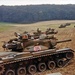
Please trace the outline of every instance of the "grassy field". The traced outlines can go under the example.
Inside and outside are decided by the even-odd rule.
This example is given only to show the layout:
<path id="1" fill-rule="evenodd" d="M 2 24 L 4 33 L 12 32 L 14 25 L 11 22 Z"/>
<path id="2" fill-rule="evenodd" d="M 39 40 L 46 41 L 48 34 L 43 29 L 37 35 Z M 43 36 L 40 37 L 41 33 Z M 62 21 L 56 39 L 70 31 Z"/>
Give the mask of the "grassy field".
<path id="1" fill-rule="evenodd" d="M 67 28 L 73 28 L 75 24 L 75 20 L 55 20 L 51 21 L 44 21 L 31 24 L 18 24 L 10 23 L 6 23 L 0 22 L 0 31 L 14 30 L 13 31 L 15 30 L 16 32 L 16 30 L 20 32 L 27 31 L 31 32 L 33 29 L 34 31 L 38 28 L 40 28 L 42 30 L 46 30 L 47 28 L 51 28 L 58 29 L 59 25 L 67 23 L 71 23 L 71 25 Z"/>
<path id="2" fill-rule="evenodd" d="M 12 26 L 13 28 L 13 24 L 8 23 L 4 23 L 0 22 L 0 32 L 9 30 Z"/>

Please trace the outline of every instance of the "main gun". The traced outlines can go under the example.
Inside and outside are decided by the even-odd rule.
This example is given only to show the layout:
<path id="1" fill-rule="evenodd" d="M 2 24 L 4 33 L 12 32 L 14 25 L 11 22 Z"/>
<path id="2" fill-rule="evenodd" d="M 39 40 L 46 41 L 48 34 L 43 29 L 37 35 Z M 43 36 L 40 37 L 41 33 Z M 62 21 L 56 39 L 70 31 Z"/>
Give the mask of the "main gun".
<path id="1" fill-rule="evenodd" d="M 55 43 L 59 43 L 66 42 L 73 41 L 70 39 L 66 40 L 58 41 Z"/>

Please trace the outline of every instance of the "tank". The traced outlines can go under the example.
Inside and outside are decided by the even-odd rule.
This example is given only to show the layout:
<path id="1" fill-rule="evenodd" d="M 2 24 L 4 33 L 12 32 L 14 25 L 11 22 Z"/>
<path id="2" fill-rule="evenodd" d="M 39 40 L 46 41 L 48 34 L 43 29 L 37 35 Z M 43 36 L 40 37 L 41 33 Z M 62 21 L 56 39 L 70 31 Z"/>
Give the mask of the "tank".
<path id="1" fill-rule="evenodd" d="M 69 26 L 71 25 L 71 23 L 67 23 L 64 25 Z"/>
<path id="2" fill-rule="evenodd" d="M 67 26 L 62 24 L 58 27 L 61 28 L 65 28 Z"/>
<path id="3" fill-rule="evenodd" d="M 56 39 L 57 40 L 53 39 L 55 40 L 51 39 L 46 39 L 42 40 L 44 39 L 40 40 L 41 39 L 37 40 L 30 40 L 24 39 L 26 40 L 17 41 L 17 43 L 12 43 L 14 42 L 9 43 L 9 42 L 3 45 L 3 48 L 7 48 L 12 51 L 6 52 L 0 52 L 0 75 L 26 75 L 28 74 L 33 75 L 38 71 L 42 72 L 46 70 L 47 69 L 53 70 L 54 69 L 59 67 L 60 68 L 65 66 L 68 65 L 69 62 L 73 59 L 74 55 L 73 52 L 75 52 L 71 49 L 70 48 L 58 49 L 54 46 L 57 46 L 55 45 L 59 43 L 71 41 L 69 38 L 69 40 L 65 40 L 59 41 Z M 36 47 L 37 46 L 42 48 L 36 51 L 35 52 L 34 47 Z M 44 47 L 46 48 L 43 48 Z"/>
<path id="4" fill-rule="evenodd" d="M 58 27 L 60 28 L 64 28 L 71 25 L 70 23 L 65 23 L 67 24 L 62 24 Z"/>
<path id="5" fill-rule="evenodd" d="M 54 29 L 49 28 L 49 29 L 46 30 L 46 35 L 51 34 L 57 34 L 59 32 Z"/>
<path id="6" fill-rule="evenodd" d="M 32 33 L 36 36 L 40 36 L 42 34 L 47 34 L 45 35 L 52 34 L 57 34 L 59 32 L 57 31 L 56 30 L 51 28 L 47 28 L 45 32 L 43 32 L 40 30 L 39 29 L 38 27 L 37 32 Z"/>

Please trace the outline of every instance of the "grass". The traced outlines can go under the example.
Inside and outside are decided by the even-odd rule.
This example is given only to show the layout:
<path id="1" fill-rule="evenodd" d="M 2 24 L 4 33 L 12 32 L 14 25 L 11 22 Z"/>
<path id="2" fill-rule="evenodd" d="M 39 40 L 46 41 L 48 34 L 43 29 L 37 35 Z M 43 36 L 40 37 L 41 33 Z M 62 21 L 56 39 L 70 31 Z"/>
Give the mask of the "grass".
<path id="1" fill-rule="evenodd" d="M 32 30 L 36 31 L 37 27 L 38 28 L 43 31 L 44 31 L 48 28 L 53 28 L 57 30 L 60 29 L 58 30 L 63 30 L 64 28 L 59 29 L 59 27 L 58 29 L 59 25 L 67 23 L 71 23 L 71 25 L 66 27 L 66 29 L 69 28 L 73 28 L 75 24 L 74 22 L 75 20 L 54 20 L 56 21 L 52 20 L 54 21 L 44 21 L 30 24 L 20 24 L 8 23 L 0 22 L 0 33 L 2 31 L 6 31 L 10 29 L 14 31 L 19 31 L 20 32 L 27 31 L 31 32 Z M 12 27 L 13 27 L 13 28 L 12 29 Z"/>
<path id="2" fill-rule="evenodd" d="M 0 32 L 9 30 L 9 29 L 13 27 L 13 24 L 10 23 L 6 23 L 0 22 Z"/>
<path id="3" fill-rule="evenodd" d="M 9 26 L 0 26 L 0 31 L 5 31 L 9 29 L 11 27 Z"/>

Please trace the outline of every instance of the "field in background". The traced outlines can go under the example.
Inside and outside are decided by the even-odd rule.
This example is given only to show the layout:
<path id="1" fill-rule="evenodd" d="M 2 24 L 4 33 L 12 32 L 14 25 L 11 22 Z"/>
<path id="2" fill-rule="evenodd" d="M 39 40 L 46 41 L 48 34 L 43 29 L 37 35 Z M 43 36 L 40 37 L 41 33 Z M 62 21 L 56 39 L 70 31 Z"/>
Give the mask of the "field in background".
<path id="1" fill-rule="evenodd" d="M 14 34 L 12 33 L 16 32 L 23 33 L 25 31 L 27 31 L 31 33 L 35 31 L 36 31 L 37 28 L 40 28 L 40 30 L 44 31 L 48 28 L 51 27 L 49 28 L 53 28 L 57 30 L 58 30 L 58 34 L 57 34 L 54 36 L 58 38 L 58 40 L 71 39 L 73 40 L 70 42 L 65 43 L 61 43 L 56 46 L 59 48 L 69 47 L 72 48 L 75 52 L 75 27 L 74 29 L 75 24 L 75 20 L 65 20 L 67 21 L 63 20 L 56 20 L 54 21 L 49 21 L 39 22 L 31 24 L 18 24 L 4 23 L 0 23 L 0 51 L 3 51 L 2 46 L 3 42 L 1 41 L 8 41 L 10 39 L 14 38 Z M 50 71 L 46 71 L 42 73 L 36 73 L 36 75 L 45 75 L 49 73 L 60 72 L 63 74 L 61 75 L 75 75 L 75 57 L 74 60 L 67 66 L 63 68 L 59 68 L 51 71 L 49 70 Z M 58 29 L 59 25 L 64 24 L 66 23 L 71 23 L 71 25 L 65 28 L 59 28 Z"/>
<path id="2" fill-rule="evenodd" d="M 53 28 L 58 29 L 59 25 L 67 23 L 71 23 L 71 26 L 67 27 L 69 28 L 73 28 L 75 24 L 75 20 L 54 20 L 50 21 L 44 21 L 30 24 L 22 24 L 8 23 L 4 23 L 0 22 L 0 31 L 10 31 L 8 30 L 13 31 L 14 31 L 14 30 L 19 32 L 28 31 L 30 32 L 34 30 L 35 32 L 37 28 L 40 28 L 41 30 L 45 30 L 50 27 L 51 28 Z"/>

